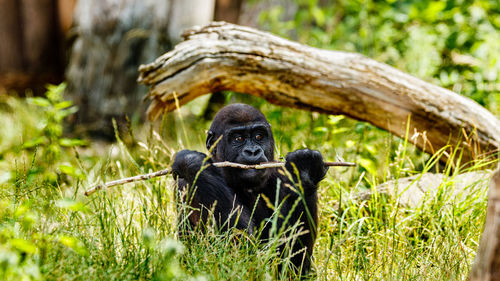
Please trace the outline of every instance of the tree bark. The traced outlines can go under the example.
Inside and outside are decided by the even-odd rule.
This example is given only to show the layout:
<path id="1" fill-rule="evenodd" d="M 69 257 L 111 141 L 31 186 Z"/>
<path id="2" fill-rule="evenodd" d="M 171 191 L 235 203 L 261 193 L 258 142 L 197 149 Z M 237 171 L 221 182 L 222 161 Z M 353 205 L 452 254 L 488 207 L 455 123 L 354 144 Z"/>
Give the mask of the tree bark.
<path id="1" fill-rule="evenodd" d="M 243 2 L 243 0 L 216 0 L 215 4 L 214 21 L 223 21 L 231 23 L 238 24 L 238 22 Z M 212 120 L 216 113 L 227 103 L 225 95 L 221 92 L 213 92 L 210 98 L 203 114 L 203 118 L 206 120 Z"/>
<path id="2" fill-rule="evenodd" d="M 239 18 L 241 9 L 244 0 L 216 0 L 215 5 L 214 19 L 217 21 L 224 21 L 232 23 L 238 23 Z"/>
<path id="3" fill-rule="evenodd" d="M 372 189 L 364 191 L 352 190 L 350 195 L 346 196 L 342 196 L 342 199 L 361 203 L 363 201 L 371 200 L 374 195 L 379 196 L 390 196 L 397 200 L 398 204 L 411 208 L 417 208 L 423 201 L 439 197 L 440 187 L 445 183 L 453 182 L 453 186 L 449 199 L 452 200 L 463 198 L 470 196 L 477 196 L 478 192 L 487 191 L 489 180 L 493 172 L 489 170 L 476 170 L 478 171 L 467 172 L 451 176 L 440 173 L 434 173 L 428 172 L 406 177 L 396 179 L 385 182 Z M 339 208 L 339 204 L 333 208 Z"/>
<path id="4" fill-rule="evenodd" d="M 57 7 L 57 0 L 0 0 L 0 37 L 2 41 L 0 45 L 0 92 L 13 90 L 23 94 L 28 87 L 36 94 L 45 93 L 45 83 L 59 83 L 63 80 L 64 56 L 63 35 L 60 28 Z"/>
<path id="5" fill-rule="evenodd" d="M 184 30 L 194 25 L 206 24 L 212 20 L 214 15 L 215 0 L 170 0 L 172 3 L 171 8 L 172 10 L 169 21 L 169 27 L 168 31 L 171 43 L 178 44 L 182 39 L 181 35 Z"/>
<path id="6" fill-rule="evenodd" d="M 15 0 L 0 0 L 0 24 L 0 38 L 2 38 L 2 42 L 0 45 L 0 73 L 9 72 L 19 72 L 23 70 L 23 41 L 21 19 L 21 10 L 20 3 Z"/>
<path id="7" fill-rule="evenodd" d="M 480 244 L 478 250 L 472 269 L 469 276 L 469 281 L 500 281 L 500 169 L 498 169 L 493 176 L 490 183 L 488 205 L 486 221 Z"/>
<path id="8" fill-rule="evenodd" d="M 184 34 L 186 40 L 176 46 L 174 50 L 163 55 L 150 64 L 140 66 L 138 81 L 151 87 L 147 98 L 152 100 L 148 110 L 149 119 L 156 119 L 162 112 L 175 110 L 175 96 L 182 105 L 201 95 L 222 90 L 229 90 L 261 97 L 275 104 L 330 114 L 341 114 L 370 123 L 403 138 L 409 128 L 409 140 L 419 147 L 431 153 L 447 145 L 464 145 L 463 160 L 471 160 L 482 154 L 497 151 L 500 144 L 500 121 L 488 111 L 472 100 L 440 87 L 428 83 L 387 65 L 354 53 L 323 50 L 296 43 L 255 29 L 221 22 L 215 22 L 204 26 L 195 27 Z"/>
<path id="9" fill-rule="evenodd" d="M 74 19 L 76 39 L 71 49 L 70 62 L 66 72 L 68 83 L 68 92 L 80 109 L 73 121 L 74 131 L 81 131 L 110 139 L 114 138 L 114 130 L 110 122 L 112 118 L 116 119 L 120 130 L 125 130 L 126 116 L 140 116 L 145 110 L 141 100 L 146 88 L 137 84 L 137 67 L 142 63 L 150 61 L 172 47 L 172 43 L 184 27 L 209 22 L 213 16 L 214 0 L 167 0 L 163 1 L 149 0 L 86 0 L 77 2 Z"/>

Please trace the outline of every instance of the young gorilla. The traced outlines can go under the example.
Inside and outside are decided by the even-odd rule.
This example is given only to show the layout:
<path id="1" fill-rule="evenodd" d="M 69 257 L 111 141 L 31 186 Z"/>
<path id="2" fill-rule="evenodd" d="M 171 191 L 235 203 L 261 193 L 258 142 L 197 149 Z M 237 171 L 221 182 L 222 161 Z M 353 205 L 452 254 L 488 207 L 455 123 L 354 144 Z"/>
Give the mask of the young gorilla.
<path id="1" fill-rule="evenodd" d="M 182 200 L 192 208 L 187 221 L 191 229 L 207 222 L 208 210 L 212 210 L 219 228 L 235 227 L 251 233 L 263 226 L 263 230 L 260 234 L 261 239 L 269 239 L 272 222 L 268 222 L 274 212 L 262 198 L 264 196 L 274 203 L 277 194 L 281 205 L 277 229 L 281 228 L 289 215 L 285 227 L 293 225 L 299 221 L 304 232 L 292 248 L 293 255 L 292 262 L 297 268 L 302 268 L 302 273 L 309 271 L 317 227 L 317 185 L 326 176 L 327 169 L 319 152 L 307 149 L 299 150 L 287 154 L 285 167 L 292 176 L 293 182 L 276 168 L 247 170 L 227 167 L 219 168 L 209 165 L 197 176 L 201 166 L 215 162 L 227 161 L 245 164 L 257 164 L 274 160 L 274 139 L 268 122 L 262 113 L 249 105 L 241 104 L 232 104 L 221 109 L 216 115 L 207 136 L 206 144 L 207 150 L 215 145 L 211 159 L 203 163 L 206 155 L 197 151 L 183 150 L 176 155 L 172 170 L 177 182 L 178 194 L 184 194 Z M 292 163 L 296 166 L 301 179 L 297 179 Z M 303 195 L 299 186 L 299 181 L 303 189 Z"/>

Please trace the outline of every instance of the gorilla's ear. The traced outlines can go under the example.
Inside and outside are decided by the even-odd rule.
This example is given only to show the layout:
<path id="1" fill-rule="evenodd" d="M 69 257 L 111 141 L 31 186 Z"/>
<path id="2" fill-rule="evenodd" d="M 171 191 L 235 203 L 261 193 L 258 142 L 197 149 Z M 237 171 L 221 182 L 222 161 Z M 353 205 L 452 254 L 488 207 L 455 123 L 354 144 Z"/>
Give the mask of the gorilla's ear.
<path id="1" fill-rule="evenodd" d="M 214 141 L 213 140 L 214 136 L 214 132 L 213 132 L 209 130 L 207 133 L 206 146 L 207 150 L 211 150 L 210 149 L 212 146 Z"/>

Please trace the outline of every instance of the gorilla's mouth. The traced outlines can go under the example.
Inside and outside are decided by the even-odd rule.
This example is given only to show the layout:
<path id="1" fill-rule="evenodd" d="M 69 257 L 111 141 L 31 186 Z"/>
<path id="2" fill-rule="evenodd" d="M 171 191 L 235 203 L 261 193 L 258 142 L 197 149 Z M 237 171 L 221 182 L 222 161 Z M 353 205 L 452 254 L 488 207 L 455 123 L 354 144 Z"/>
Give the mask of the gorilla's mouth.
<path id="1" fill-rule="evenodd" d="M 242 169 L 241 172 L 241 174 L 261 174 L 265 172 L 265 169 Z"/>
<path id="2" fill-rule="evenodd" d="M 233 162 L 246 165 L 257 165 L 268 162 L 267 158 L 266 157 L 262 157 L 259 159 L 255 160 L 251 160 L 243 158 L 238 158 L 233 161 Z M 251 170 L 256 170 L 254 169 L 248 169 Z"/>
<path id="3" fill-rule="evenodd" d="M 260 157 L 262 158 L 255 160 L 246 159 L 243 157 L 239 157 L 229 162 L 232 162 L 245 165 L 258 165 L 262 163 L 266 163 L 267 161 L 268 160 L 264 157 Z M 251 171 L 256 172 L 266 170 L 264 169 L 238 169 L 242 172 L 247 171 Z"/>
<path id="4" fill-rule="evenodd" d="M 266 173 L 266 169 L 236 169 L 232 171 L 235 172 L 237 176 L 241 181 L 253 184 L 257 184 L 261 182 Z M 268 161 L 266 157 L 261 157 L 257 159 L 248 159 L 244 157 L 237 157 L 233 162 L 248 165 L 257 165 Z"/>

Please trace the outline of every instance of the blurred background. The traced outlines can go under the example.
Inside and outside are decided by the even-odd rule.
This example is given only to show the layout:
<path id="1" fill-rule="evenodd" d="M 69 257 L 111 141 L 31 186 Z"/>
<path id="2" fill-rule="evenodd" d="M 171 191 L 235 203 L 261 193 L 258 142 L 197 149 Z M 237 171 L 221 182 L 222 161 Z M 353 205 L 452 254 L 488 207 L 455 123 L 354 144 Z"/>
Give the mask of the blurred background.
<path id="1" fill-rule="evenodd" d="M 85 0 L 0 0 L 0 95 L 42 95 L 45 90 L 45 84 L 67 82 L 66 94 L 80 109 L 71 122 L 77 129 L 109 137 L 113 135 L 109 120 L 113 117 L 122 120 L 124 116 L 141 115 L 145 106 L 141 101 L 146 89 L 136 84 L 138 65 L 149 62 L 170 49 L 181 40 L 180 33 L 188 27 L 218 20 L 256 27 L 315 47 L 357 52 L 474 99 L 494 113 L 499 114 L 500 3 L 496 0 L 400 1 L 292 0 Z M 210 102 L 221 103 L 222 95 L 215 95 Z"/>

